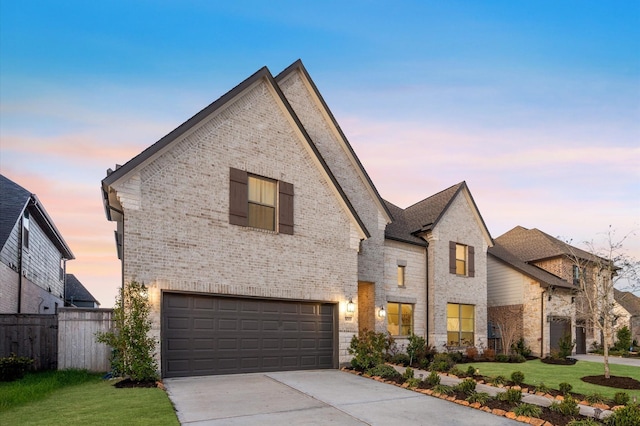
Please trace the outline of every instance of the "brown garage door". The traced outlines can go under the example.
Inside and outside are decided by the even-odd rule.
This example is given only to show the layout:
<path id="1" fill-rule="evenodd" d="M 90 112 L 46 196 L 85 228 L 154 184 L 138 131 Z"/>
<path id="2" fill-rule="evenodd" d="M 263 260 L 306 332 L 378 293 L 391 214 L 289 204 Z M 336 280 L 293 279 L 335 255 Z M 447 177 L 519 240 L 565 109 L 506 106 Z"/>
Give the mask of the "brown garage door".
<path id="1" fill-rule="evenodd" d="M 334 351 L 334 305 L 314 302 L 297 302 L 172 293 L 164 293 L 162 312 L 162 371 L 164 377 L 174 377 L 309 369 L 332 368 L 336 366 Z"/>

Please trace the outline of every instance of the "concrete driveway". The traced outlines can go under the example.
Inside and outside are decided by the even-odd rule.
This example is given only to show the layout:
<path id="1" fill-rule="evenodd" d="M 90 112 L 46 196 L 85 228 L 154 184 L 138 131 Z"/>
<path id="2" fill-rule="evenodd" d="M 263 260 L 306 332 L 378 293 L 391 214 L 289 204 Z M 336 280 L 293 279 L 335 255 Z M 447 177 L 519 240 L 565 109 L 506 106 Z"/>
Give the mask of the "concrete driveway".
<path id="1" fill-rule="evenodd" d="M 182 425 L 318 425 L 379 425 L 386 426 L 398 424 L 407 425 L 517 425 L 521 423 L 457 404 L 337 370 L 301 371 L 164 379 L 168 394 L 176 409 L 178 417 Z"/>

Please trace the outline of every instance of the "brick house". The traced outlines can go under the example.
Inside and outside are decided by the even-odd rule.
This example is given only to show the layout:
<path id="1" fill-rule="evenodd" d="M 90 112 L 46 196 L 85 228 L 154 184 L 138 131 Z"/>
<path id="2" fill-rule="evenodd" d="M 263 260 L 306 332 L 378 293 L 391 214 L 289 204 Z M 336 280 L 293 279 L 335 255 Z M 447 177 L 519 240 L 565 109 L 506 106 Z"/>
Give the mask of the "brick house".
<path id="1" fill-rule="evenodd" d="M 352 337 L 363 330 L 392 331 L 401 338 L 414 331 L 443 346 L 447 340 L 447 304 L 458 306 L 457 322 L 461 311 L 471 312 L 472 329 L 457 327 L 458 345 L 483 345 L 486 334 L 486 251 L 492 240 L 464 182 L 403 211 L 382 199 L 302 63 L 298 60 L 275 77 L 264 67 L 137 156 L 108 173 L 102 184 L 107 219 L 117 222 L 116 239 L 125 282 L 138 281 L 148 286 L 152 305 L 152 334 L 160 342 L 159 363 L 163 377 L 336 367 L 349 361 L 348 347 Z M 455 245 L 460 246 L 462 270 L 456 273 Z M 401 289 L 397 282 L 400 265 L 406 273 L 406 283 Z"/>
<path id="2" fill-rule="evenodd" d="M 614 289 L 614 298 L 616 303 L 615 310 L 617 316 L 619 317 L 615 325 L 615 329 L 616 331 L 625 326 L 627 326 L 631 332 L 631 337 L 632 341 L 640 342 L 640 298 L 631 292 Z M 633 350 L 638 351 L 637 347 Z"/>
<path id="3" fill-rule="evenodd" d="M 586 353 L 587 348 L 595 341 L 599 341 L 598 334 L 588 319 L 589 314 L 580 306 L 584 306 L 582 278 L 587 277 L 586 282 L 591 283 L 596 273 L 596 265 L 603 260 L 583 250 L 572 246 L 537 229 L 529 229 L 518 226 L 495 239 L 495 246 L 488 250 L 488 291 L 489 321 L 493 323 L 492 315 L 500 309 L 511 308 L 514 313 L 514 318 L 521 329 L 517 336 L 522 336 L 534 355 L 543 357 L 558 349 L 558 340 L 567 334 L 576 342 L 575 353 Z"/>
<path id="4" fill-rule="evenodd" d="M 58 307 L 64 306 L 65 278 L 66 261 L 74 259 L 73 254 L 36 195 L 1 174 L 0 177 L 0 313 L 55 314 Z"/>

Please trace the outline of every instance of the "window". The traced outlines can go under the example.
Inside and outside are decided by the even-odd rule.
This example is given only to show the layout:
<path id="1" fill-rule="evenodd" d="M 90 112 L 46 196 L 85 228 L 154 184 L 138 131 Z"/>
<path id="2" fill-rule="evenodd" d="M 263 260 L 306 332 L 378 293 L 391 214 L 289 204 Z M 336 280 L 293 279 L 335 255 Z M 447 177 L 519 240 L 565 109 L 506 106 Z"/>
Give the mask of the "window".
<path id="1" fill-rule="evenodd" d="M 574 285 L 578 285 L 580 282 L 580 271 L 578 266 L 577 265 L 573 265 L 573 283 Z"/>
<path id="2" fill-rule="evenodd" d="M 398 265 L 397 270 L 397 282 L 399 287 L 404 287 L 405 285 L 405 270 L 406 266 L 402 265 Z"/>
<path id="3" fill-rule="evenodd" d="M 474 328 L 475 322 L 474 315 L 475 305 L 457 304 L 448 303 L 447 306 L 447 346 L 474 346 Z"/>
<path id="4" fill-rule="evenodd" d="M 407 336 L 413 334 L 413 305 L 409 304 L 395 303 L 388 303 L 387 308 L 388 332 L 393 336 Z"/>
<path id="5" fill-rule="evenodd" d="M 30 219 L 29 212 L 25 210 L 24 212 L 23 219 L 23 244 L 24 248 L 29 248 L 29 239 Z"/>
<path id="6" fill-rule="evenodd" d="M 474 247 L 465 245 L 451 241 L 449 242 L 449 260 L 450 262 L 449 266 L 451 275 L 452 273 L 461 276 L 475 277 L 475 270 Z"/>
<path id="7" fill-rule="evenodd" d="M 293 200 L 293 185 L 289 183 L 249 174 L 248 172 L 242 170 L 230 168 L 229 219 L 230 224 L 274 231 L 284 234 L 293 234 L 294 225 L 293 220 L 294 207 Z"/>

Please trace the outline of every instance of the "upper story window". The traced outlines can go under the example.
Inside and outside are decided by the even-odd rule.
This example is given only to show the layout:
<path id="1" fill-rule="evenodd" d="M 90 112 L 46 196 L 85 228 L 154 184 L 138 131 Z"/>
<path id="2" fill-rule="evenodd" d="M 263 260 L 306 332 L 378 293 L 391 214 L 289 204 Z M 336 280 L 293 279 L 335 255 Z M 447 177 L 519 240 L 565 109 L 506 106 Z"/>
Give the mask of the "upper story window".
<path id="1" fill-rule="evenodd" d="M 404 287 L 405 285 L 405 273 L 406 265 L 399 264 L 397 267 L 397 283 L 399 287 Z"/>
<path id="2" fill-rule="evenodd" d="M 450 241 L 449 246 L 449 265 L 450 273 L 462 276 L 475 277 L 475 264 L 474 247 Z"/>
<path id="3" fill-rule="evenodd" d="M 25 210 L 24 212 L 23 219 L 23 247 L 28 249 L 29 247 L 29 237 L 30 221 L 30 217 L 29 212 Z"/>
<path id="4" fill-rule="evenodd" d="M 287 234 L 293 234 L 294 225 L 293 220 L 294 207 L 293 200 L 293 184 L 251 174 L 242 170 L 230 168 L 229 220 L 231 224 L 256 228 Z"/>

